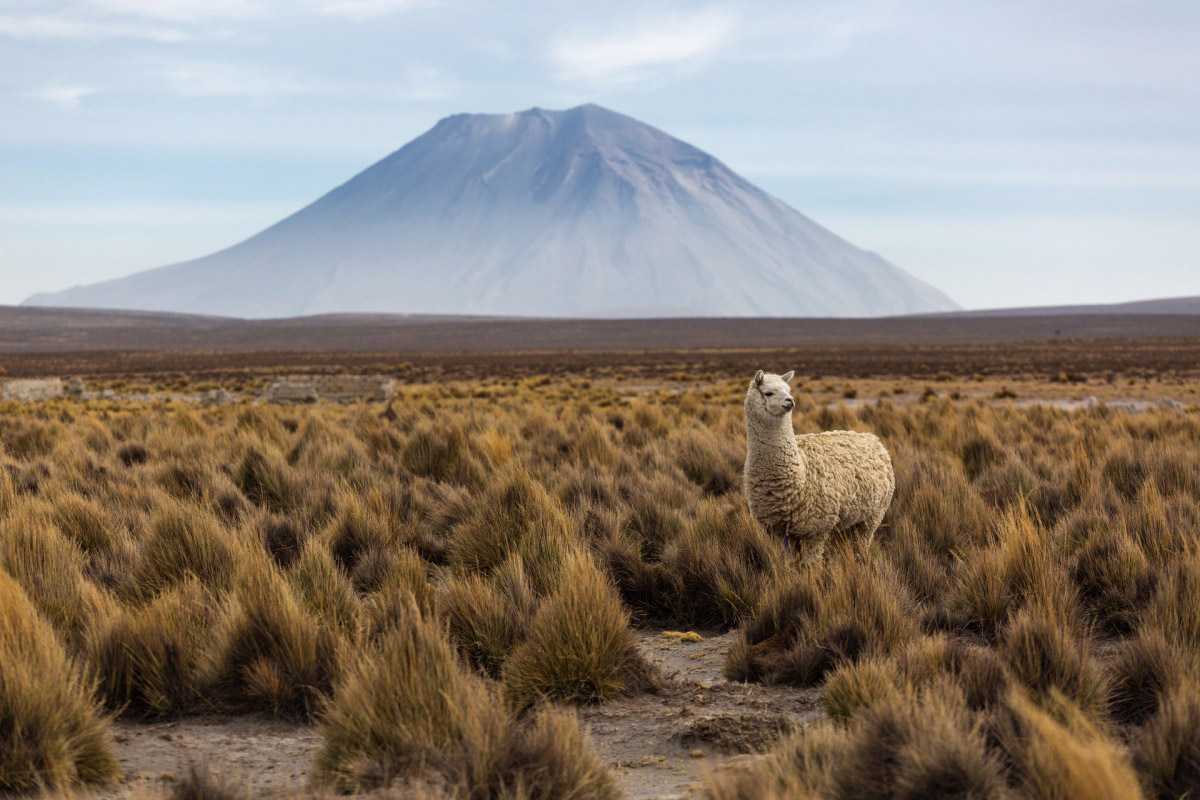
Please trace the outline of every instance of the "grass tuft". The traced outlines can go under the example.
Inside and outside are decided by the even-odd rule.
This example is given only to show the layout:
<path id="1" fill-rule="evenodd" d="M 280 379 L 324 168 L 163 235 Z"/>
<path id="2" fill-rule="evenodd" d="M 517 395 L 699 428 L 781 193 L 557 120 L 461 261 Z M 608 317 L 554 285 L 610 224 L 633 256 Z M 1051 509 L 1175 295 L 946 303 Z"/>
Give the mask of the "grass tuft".
<path id="1" fill-rule="evenodd" d="M 8 793 L 69 789 L 82 784 L 109 783 L 121 775 L 121 768 L 111 753 L 107 719 L 101 714 L 92 686 L 68 658 L 49 623 L 40 615 L 16 581 L 0 568 L 0 791 Z"/>

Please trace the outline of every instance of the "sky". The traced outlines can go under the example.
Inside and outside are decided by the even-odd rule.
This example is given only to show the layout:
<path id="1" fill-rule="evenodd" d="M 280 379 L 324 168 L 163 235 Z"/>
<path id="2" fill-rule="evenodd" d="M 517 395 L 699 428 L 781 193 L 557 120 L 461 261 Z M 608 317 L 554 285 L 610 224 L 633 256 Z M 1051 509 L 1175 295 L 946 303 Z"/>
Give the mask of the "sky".
<path id="1" fill-rule="evenodd" d="M 569 107 L 591 101 L 639 119 L 701 148 L 819 223 L 940 288 L 967 308 L 1117 301 L 1200 294 L 1200 4 L 1192 0 L 1007 0 L 838 0 L 834 2 L 552 2 L 415 0 L 0 0 L 0 304 L 204 255 L 236 243 L 313 200 L 452 114 Z"/>

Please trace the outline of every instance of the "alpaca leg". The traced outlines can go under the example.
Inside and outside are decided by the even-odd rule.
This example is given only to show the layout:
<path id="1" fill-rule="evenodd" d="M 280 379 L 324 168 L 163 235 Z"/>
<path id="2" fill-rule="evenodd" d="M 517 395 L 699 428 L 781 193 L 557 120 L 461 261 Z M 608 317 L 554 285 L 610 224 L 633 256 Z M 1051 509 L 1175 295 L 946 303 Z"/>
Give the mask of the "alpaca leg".
<path id="1" fill-rule="evenodd" d="M 801 538 L 790 536 L 791 546 L 802 562 L 819 564 L 824 561 L 826 541 L 827 537 L 815 536 Z"/>
<path id="2" fill-rule="evenodd" d="M 886 513 L 886 508 L 878 513 L 873 519 L 861 525 L 858 530 L 856 539 L 859 552 L 865 554 L 873 541 L 874 535 L 881 523 Z"/>

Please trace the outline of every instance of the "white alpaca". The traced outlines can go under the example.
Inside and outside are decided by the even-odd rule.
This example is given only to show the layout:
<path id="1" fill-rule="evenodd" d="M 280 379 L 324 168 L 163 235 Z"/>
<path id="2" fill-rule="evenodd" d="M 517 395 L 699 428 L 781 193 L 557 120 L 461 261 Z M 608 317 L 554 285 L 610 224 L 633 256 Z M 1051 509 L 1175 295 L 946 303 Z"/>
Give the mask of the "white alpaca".
<path id="1" fill-rule="evenodd" d="M 792 425 L 791 371 L 783 375 L 768 374 L 759 370 L 746 393 L 747 453 L 744 472 L 744 492 L 752 515 L 769 531 L 794 544 L 804 557 L 819 561 L 830 538 L 847 537 L 865 551 L 891 502 L 895 484 L 890 455 L 875 435 L 849 431 L 832 431 L 815 434 L 795 435 Z"/>

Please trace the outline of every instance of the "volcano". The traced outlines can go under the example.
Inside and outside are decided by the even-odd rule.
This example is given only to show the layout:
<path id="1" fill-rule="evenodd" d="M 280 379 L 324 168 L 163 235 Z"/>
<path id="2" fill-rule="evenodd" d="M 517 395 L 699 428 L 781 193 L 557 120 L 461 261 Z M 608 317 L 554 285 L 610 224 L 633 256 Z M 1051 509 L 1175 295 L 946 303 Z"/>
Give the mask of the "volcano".
<path id="1" fill-rule="evenodd" d="M 958 307 L 947 296 L 877 255 L 854 246 L 741 177 L 712 156 L 649 125 L 593 104 L 560 111 L 535 109 L 513 114 L 459 114 L 442 119 L 432 129 L 299 211 L 246 240 L 211 255 L 96 284 L 30 297 L 27 305 L 170 311 L 250 318 L 287 317 L 340 312 L 551 317 L 771 316 L 776 317 L 865 317 L 941 311 Z"/>

